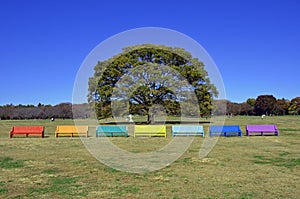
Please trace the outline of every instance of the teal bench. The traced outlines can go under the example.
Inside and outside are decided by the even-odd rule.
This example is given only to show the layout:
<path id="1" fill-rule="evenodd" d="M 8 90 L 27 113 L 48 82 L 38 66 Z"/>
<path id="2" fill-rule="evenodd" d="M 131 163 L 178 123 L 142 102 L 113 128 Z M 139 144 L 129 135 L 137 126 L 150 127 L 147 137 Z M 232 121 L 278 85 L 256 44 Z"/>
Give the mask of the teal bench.
<path id="1" fill-rule="evenodd" d="M 242 136 L 242 132 L 239 125 L 226 125 L 222 126 L 210 126 L 209 130 L 209 134 L 211 137 L 214 136 L 223 136 L 227 137 L 232 136 Z"/>
<path id="2" fill-rule="evenodd" d="M 127 126 L 119 126 L 105 125 L 101 125 L 96 128 L 96 137 L 128 137 L 128 130 Z"/>
<path id="3" fill-rule="evenodd" d="M 204 137 L 204 131 L 203 126 L 197 125 L 187 126 L 183 125 L 179 125 L 177 126 L 172 126 L 172 137 L 179 136 L 200 136 Z"/>

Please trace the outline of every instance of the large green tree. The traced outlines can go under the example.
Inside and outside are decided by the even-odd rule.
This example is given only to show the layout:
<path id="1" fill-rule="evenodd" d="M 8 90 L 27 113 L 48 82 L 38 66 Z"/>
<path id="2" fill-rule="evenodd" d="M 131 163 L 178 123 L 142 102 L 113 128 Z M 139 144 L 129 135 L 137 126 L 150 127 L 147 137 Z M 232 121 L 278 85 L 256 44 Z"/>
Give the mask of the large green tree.
<path id="1" fill-rule="evenodd" d="M 95 71 L 94 76 L 89 79 L 89 102 L 94 102 L 96 113 L 99 119 L 113 116 L 112 107 L 112 103 L 115 101 L 121 102 L 114 106 L 120 110 L 129 103 L 129 110 L 130 114 L 139 114 L 148 115 L 148 121 L 150 118 L 150 112 L 151 108 L 154 104 L 162 106 L 169 115 L 176 115 L 180 114 L 180 104 L 188 100 L 185 95 L 188 90 L 192 90 L 197 100 L 200 115 L 206 115 L 211 114 L 213 97 L 218 95 L 216 87 L 210 82 L 207 71 L 204 68 L 204 64 L 196 58 L 193 58 L 190 53 L 181 48 L 150 44 L 132 46 L 124 48 L 122 52 L 115 56 L 107 60 L 98 62 L 94 69 Z M 194 107 L 188 105 L 184 107 L 193 115 Z M 127 94 L 130 93 L 128 97 L 123 97 Z"/>

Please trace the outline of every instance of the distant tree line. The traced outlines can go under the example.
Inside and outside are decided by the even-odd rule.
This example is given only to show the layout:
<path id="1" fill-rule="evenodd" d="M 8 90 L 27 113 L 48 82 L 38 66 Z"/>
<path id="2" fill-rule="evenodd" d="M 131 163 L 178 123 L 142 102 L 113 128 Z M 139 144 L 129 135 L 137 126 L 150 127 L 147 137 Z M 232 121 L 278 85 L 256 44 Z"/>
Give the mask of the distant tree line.
<path id="1" fill-rule="evenodd" d="M 300 97 L 296 97 L 291 100 L 283 99 L 277 99 L 272 95 L 259 95 L 256 99 L 252 98 L 247 99 L 244 103 L 237 103 L 226 100 L 215 100 L 214 115 L 224 115 L 224 103 L 227 107 L 226 112 L 227 115 L 254 115 L 258 116 L 265 115 L 300 115 Z M 89 118 L 91 114 L 90 106 L 86 103 L 82 104 L 61 103 L 55 106 L 49 105 L 45 105 L 40 103 L 37 105 L 16 105 L 8 104 L 0 107 L 0 120 L 21 119 L 46 119 L 55 118 L 68 119 Z M 171 115 L 177 115 L 178 113 L 176 111 Z M 173 109 L 178 110 L 179 108 Z"/>
<path id="2" fill-rule="evenodd" d="M 283 99 L 277 99 L 272 95 L 261 95 L 256 98 L 257 99 L 251 98 L 247 99 L 245 102 L 241 103 L 237 103 L 231 102 L 227 100 L 217 100 L 216 103 L 216 110 L 215 115 L 222 114 L 219 110 L 220 110 L 221 104 L 225 103 L 227 107 L 226 114 L 231 115 L 254 115 L 258 116 L 265 115 L 299 115 L 300 113 L 300 97 L 296 97 L 291 100 L 286 99 L 282 98 Z"/>
<path id="3" fill-rule="evenodd" d="M 61 103 L 57 105 L 54 106 L 50 105 L 45 105 L 40 103 L 36 106 L 32 105 L 20 105 L 22 104 L 16 105 L 9 104 L 2 106 L 0 106 L 0 119 L 2 120 L 17 119 L 42 119 L 59 118 L 63 119 L 82 118 L 89 118 L 90 114 L 90 112 L 88 104 L 77 104 L 73 105 L 70 103 Z"/>

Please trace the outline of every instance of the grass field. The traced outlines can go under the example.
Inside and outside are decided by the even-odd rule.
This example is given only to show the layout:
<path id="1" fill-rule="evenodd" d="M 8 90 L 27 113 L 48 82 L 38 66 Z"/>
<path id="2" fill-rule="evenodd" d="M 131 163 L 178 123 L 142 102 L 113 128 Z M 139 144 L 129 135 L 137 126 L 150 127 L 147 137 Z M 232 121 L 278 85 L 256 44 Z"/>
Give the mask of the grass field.
<path id="1" fill-rule="evenodd" d="M 196 137 L 189 149 L 176 161 L 163 169 L 143 174 L 135 174 L 118 171 L 99 162 L 88 153 L 79 138 L 54 138 L 55 125 L 66 124 L 74 124 L 72 120 L 57 120 L 53 122 L 46 120 L 9 121 L 0 121 L 0 198 L 173 198 L 249 198 L 300 198 L 300 116 L 267 117 L 263 120 L 259 117 L 241 117 L 226 118 L 226 124 L 240 124 L 244 135 L 246 124 L 266 123 L 276 123 L 280 132 L 279 136 L 232 137 L 228 138 L 220 137 L 217 143 L 208 156 L 203 159 L 198 159 L 198 153 L 204 138 Z M 142 139 L 130 137 L 126 138 L 110 138 L 113 143 L 129 151 L 140 152 L 155 150 L 163 146 L 172 139 L 169 125 L 167 138 L 156 138 Z M 9 132 L 13 125 L 44 125 L 46 138 L 8 138 Z M 203 123 L 207 134 L 208 123 Z M 90 134 L 95 134 L 91 129 Z"/>

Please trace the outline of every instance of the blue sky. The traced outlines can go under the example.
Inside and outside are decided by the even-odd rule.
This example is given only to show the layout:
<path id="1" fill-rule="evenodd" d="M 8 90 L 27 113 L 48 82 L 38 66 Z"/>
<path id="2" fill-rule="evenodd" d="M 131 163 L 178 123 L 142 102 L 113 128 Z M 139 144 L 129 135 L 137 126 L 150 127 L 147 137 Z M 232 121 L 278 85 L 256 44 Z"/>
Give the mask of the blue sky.
<path id="1" fill-rule="evenodd" d="M 300 2 L 296 0 L 258 1 L 216 0 L 208 1 L 173 1 L 169 0 L 163 1 L 156 0 L 143 2 L 134 0 L 128 1 L 118 1 L 114 0 L 106 1 L 79 1 L 63 0 L 59 1 L 5 0 L 0 0 L 0 82 L 0 105 L 9 104 L 50 104 L 54 105 L 63 102 L 71 102 L 74 83 L 78 71 L 83 61 L 96 46 L 111 36 L 130 29 L 145 27 L 160 27 L 175 30 L 187 35 L 192 38 L 204 47 L 216 64 L 221 74 L 225 86 L 227 99 L 234 102 L 242 102 L 262 94 L 271 94 L 278 98 L 291 99 L 300 95 L 299 89 L 300 83 Z"/>

